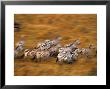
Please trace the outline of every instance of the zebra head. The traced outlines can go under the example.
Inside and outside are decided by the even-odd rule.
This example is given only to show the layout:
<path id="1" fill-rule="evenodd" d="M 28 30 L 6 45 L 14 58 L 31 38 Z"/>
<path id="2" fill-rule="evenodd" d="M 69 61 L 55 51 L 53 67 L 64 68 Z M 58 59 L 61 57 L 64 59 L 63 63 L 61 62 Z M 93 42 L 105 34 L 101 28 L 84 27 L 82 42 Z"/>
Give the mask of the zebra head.
<path id="1" fill-rule="evenodd" d="M 95 46 L 93 44 L 89 44 L 89 47 L 87 48 L 91 49 L 95 49 Z"/>
<path id="2" fill-rule="evenodd" d="M 63 38 L 59 36 L 54 39 L 55 40 L 59 41 Z"/>
<path id="3" fill-rule="evenodd" d="M 79 40 L 75 40 L 73 44 L 75 45 L 79 45 L 80 44 L 80 40 L 78 39 Z"/>
<path id="4" fill-rule="evenodd" d="M 63 38 L 61 37 L 56 38 L 59 40 L 60 40 Z"/>
<path id="5" fill-rule="evenodd" d="M 82 52 L 82 50 L 78 48 L 73 52 L 80 53 Z"/>

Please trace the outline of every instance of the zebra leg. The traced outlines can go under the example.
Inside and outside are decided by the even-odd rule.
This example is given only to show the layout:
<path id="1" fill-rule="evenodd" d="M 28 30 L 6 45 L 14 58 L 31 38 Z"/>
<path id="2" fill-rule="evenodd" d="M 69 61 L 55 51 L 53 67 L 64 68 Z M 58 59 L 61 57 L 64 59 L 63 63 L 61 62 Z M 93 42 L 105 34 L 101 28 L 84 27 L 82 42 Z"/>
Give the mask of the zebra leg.
<path id="1" fill-rule="evenodd" d="M 34 62 L 38 62 L 38 59 L 35 59 Z"/>
<path id="2" fill-rule="evenodd" d="M 90 59 L 91 58 L 89 54 L 86 54 L 87 58 Z"/>
<path id="3" fill-rule="evenodd" d="M 64 61 L 65 60 L 60 60 L 62 61 L 58 61 L 58 64 L 62 65 Z"/>
<path id="4" fill-rule="evenodd" d="M 56 62 L 58 62 L 58 58 L 57 56 Z"/>
<path id="5" fill-rule="evenodd" d="M 33 56 L 32 59 L 33 60 L 37 57 Z"/>
<path id="6" fill-rule="evenodd" d="M 14 54 L 14 58 L 17 58 L 18 53 L 19 52 L 15 50 Z"/>
<path id="7" fill-rule="evenodd" d="M 28 58 L 26 57 L 28 56 L 24 54 L 24 59 Z"/>
<path id="8" fill-rule="evenodd" d="M 22 58 L 24 57 L 24 54 L 23 54 L 19 57 Z"/>
<path id="9" fill-rule="evenodd" d="M 38 61 L 41 62 L 42 58 L 39 58 Z"/>
<path id="10" fill-rule="evenodd" d="M 38 62 L 38 59 L 36 54 L 34 57 L 34 61 L 33 59 L 34 62 Z"/>
<path id="11" fill-rule="evenodd" d="M 72 64 L 74 62 L 72 61 L 70 62 L 68 62 L 68 64 Z"/>

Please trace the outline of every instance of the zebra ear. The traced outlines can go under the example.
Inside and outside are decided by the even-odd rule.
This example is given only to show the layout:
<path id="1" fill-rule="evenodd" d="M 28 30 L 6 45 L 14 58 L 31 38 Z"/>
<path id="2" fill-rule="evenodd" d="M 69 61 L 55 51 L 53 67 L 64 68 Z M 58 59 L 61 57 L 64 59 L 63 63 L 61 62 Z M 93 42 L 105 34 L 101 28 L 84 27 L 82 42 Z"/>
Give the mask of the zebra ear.
<path id="1" fill-rule="evenodd" d="M 33 48 L 36 49 L 36 47 Z"/>
<path id="2" fill-rule="evenodd" d="M 89 48 L 94 48 L 94 45 L 93 44 L 89 44 Z"/>
<path id="3" fill-rule="evenodd" d="M 62 39 L 62 38 L 59 34 L 58 36 L 57 34 L 56 39 Z"/>
<path id="4" fill-rule="evenodd" d="M 77 40 L 78 39 L 74 40 L 72 44 L 74 44 Z"/>

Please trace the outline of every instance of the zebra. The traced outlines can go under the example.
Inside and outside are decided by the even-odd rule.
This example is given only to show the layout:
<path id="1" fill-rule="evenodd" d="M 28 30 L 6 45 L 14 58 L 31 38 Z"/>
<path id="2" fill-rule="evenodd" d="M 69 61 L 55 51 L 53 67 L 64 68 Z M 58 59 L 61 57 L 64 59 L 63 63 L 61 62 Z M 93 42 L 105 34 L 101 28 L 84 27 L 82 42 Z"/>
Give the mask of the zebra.
<path id="1" fill-rule="evenodd" d="M 41 51 L 44 50 L 48 49 L 47 48 L 47 45 L 44 43 L 42 43 L 40 47 L 39 47 Z"/>
<path id="2" fill-rule="evenodd" d="M 51 46 L 51 40 L 45 40 L 44 43 L 46 43 L 46 44 Z"/>
<path id="3" fill-rule="evenodd" d="M 59 44 L 59 43 L 62 38 L 63 37 L 57 37 L 57 38 L 51 41 L 51 45 L 55 46 L 55 45 Z"/>
<path id="4" fill-rule="evenodd" d="M 44 43 L 46 44 L 45 49 L 47 50 L 52 47 L 52 43 L 51 40 L 45 40 Z"/>
<path id="5" fill-rule="evenodd" d="M 41 51 L 44 50 L 46 50 L 50 48 L 51 46 L 51 41 L 49 40 L 45 40 L 45 41 L 37 44 L 37 49 L 39 47 Z"/>
<path id="6" fill-rule="evenodd" d="M 50 57 L 50 52 L 48 51 L 37 51 L 35 55 L 35 61 L 40 61 L 44 59 L 46 59 Z"/>
<path id="7" fill-rule="evenodd" d="M 80 40 L 75 40 L 74 42 L 69 44 L 65 45 L 65 47 L 71 49 L 69 50 L 73 51 L 79 47 L 76 47 L 80 44 Z"/>
<path id="8" fill-rule="evenodd" d="M 63 47 L 59 48 L 59 53 L 64 52 L 72 52 L 72 49 L 70 48 L 66 48 Z"/>
<path id="9" fill-rule="evenodd" d="M 77 48 L 76 50 L 72 52 L 70 51 L 62 51 L 58 54 L 56 62 L 60 62 L 60 63 L 64 61 L 68 63 L 72 63 L 78 59 L 79 53 L 81 53 L 81 49 Z"/>
<path id="10" fill-rule="evenodd" d="M 81 44 L 80 43 L 80 41 L 79 40 L 75 40 L 73 43 L 67 44 L 63 47 L 61 48 L 59 48 L 59 53 L 64 51 L 67 52 L 72 52 L 78 48 L 77 45 Z"/>
<path id="11" fill-rule="evenodd" d="M 56 56 L 58 53 L 58 49 L 62 47 L 61 46 L 60 44 L 55 45 L 57 46 L 52 47 L 49 49 L 50 55 L 51 56 Z"/>
<path id="12" fill-rule="evenodd" d="M 73 54 L 72 54 L 69 52 L 62 52 L 58 54 L 56 62 L 60 63 L 65 62 L 69 63 L 73 63 Z"/>
<path id="13" fill-rule="evenodd" d="M 82 48 L 81 50 L 81 54 L 87 56 L 85 57 L 90 58 L 93 54 L 93 49 L 95 49 L 95 48 L 92 44 L 88 44 L 90 45 L 86 48 Z"/>
<path id="14" fill-rule="evenodd" d="M 24 42 L 25 44 L 24 40 L 20 40 L 16 45 L 16 47 L 14 51 L 14 55 L 16 58 L 19 53 L 20 51 L 21 53 L 24 49 Z"/>
<path id="15" fill-rule="evenodd" d="M 79 54 L 81 54 L 82 50 L 78 48 L 76 50 L 72 52 L 74 60 L 75 62 L 78 58 Z"/>
<path id="16" fill-rule="evenodd" d="M 33 59 L 35 59 L 35 57 L 37 50 L 35 49 L 25 49 L 24 52 L 24 58 L 31 57 Z"/>
<path id="17" fill-rule="evenodd" d="M 37 44 L 37 47 L 40 47 L 41 50 L 47 50 L 53 46 L 55 46 L 60 42 L 61 38 L 62 37 L 59 37 L 53 40 L 44 40 L 44 41 Z"/>
<path id="18" fill-rule="evenodd" d="M 65 45 L 64 47 L 60 48 L 59 49 L 59 54 L 58 54 L 56 62 L 57 62 L 59 58 L 59 61 L 64 61 L 62 60 L 67 61 L 69 62 L 67 63 L 72 63 L 73 61 L 73 59 L 77 59 L 78 53 L 77 54 L 78 50 L 75 49 L 77 49 L 77 45 L 81 42 L 79 40 L 75 40 L 73 43 Z M 73 49 L 74 49 L 74 50 L 73 51 Z M 75 50 L 76 50 L 76 51 L 75 52 Z M 66 57 L 66 55 L 67 55 L 67 56 Z"/>

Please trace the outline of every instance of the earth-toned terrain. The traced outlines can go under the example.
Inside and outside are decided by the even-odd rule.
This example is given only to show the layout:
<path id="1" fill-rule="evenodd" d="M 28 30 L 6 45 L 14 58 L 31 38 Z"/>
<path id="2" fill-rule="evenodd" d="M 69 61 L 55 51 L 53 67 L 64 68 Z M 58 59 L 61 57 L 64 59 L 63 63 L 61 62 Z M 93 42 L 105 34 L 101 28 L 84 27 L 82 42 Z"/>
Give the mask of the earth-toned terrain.
<path id="1" fill-rule="evenodd" d="M 43 14 L 15 14 L 14 19 L 21 24 L 21 27 L 19 32 L 14 32 L 14 44 L 16 44 L 20 39 L 21 35 L 25 35 L 25 48 L 31 48 L 35 47 L 37 43 L 46 39 L 53 39 L 58 36 L 60 36 L 62 37 L 61 44 L 64 45 L 72 42 L 77 39 L 79 39 L 81 42 L 82 43 L 78 46 L 79 48 L 86 47 L 91 43 L 95 45 L 96 47 L 97 43 L 97 18 L 96 14 L 69 14 Z M 17 76 L 96 76 L 97 74 L 97 56 L 93 56 L 92 58 L 80 57 L 79 56 L 78 61 L 76 61 L 72 64 L 68 64 L 62 63 L 64 64 L 60 65 L 57 63 L 56 62 L 56 58 L 52 58 L 52 57 L 45 61 L 39 62 L 35 62 L 28 59 L 30 58 L 28 58 L 24 60 L 22 58 L 20 59 L 14 59 L 14 75 Z"/>

